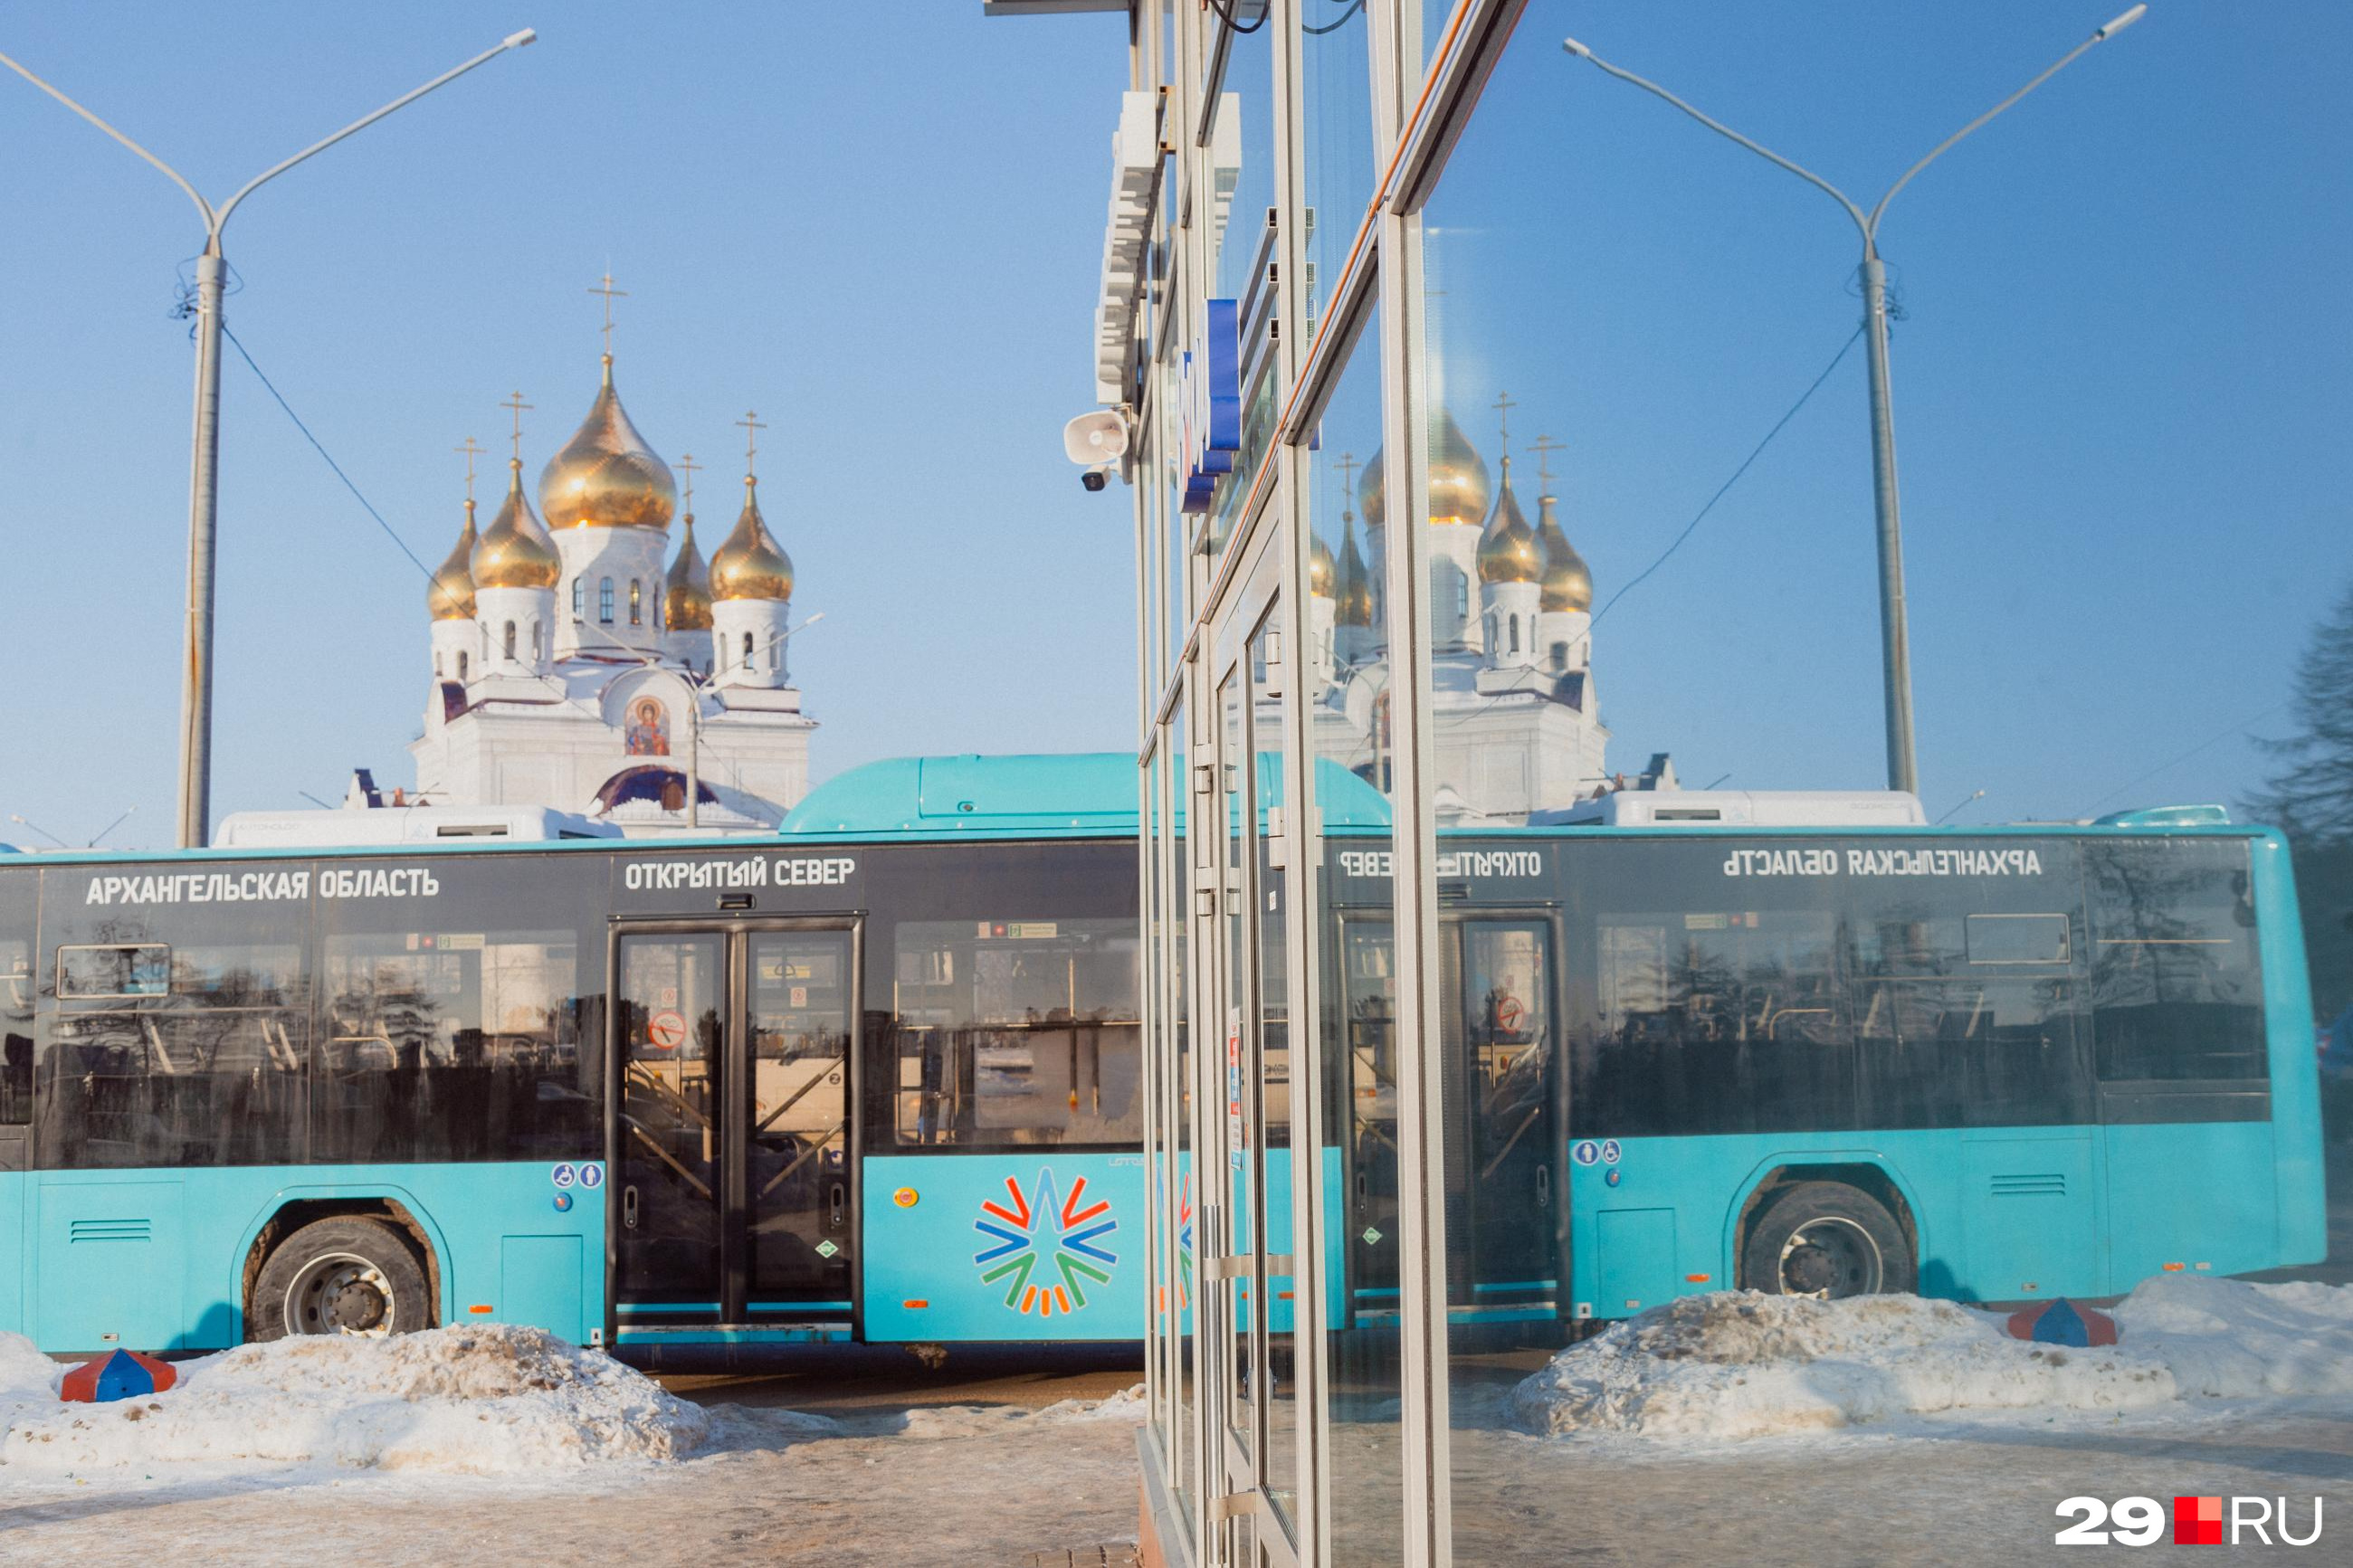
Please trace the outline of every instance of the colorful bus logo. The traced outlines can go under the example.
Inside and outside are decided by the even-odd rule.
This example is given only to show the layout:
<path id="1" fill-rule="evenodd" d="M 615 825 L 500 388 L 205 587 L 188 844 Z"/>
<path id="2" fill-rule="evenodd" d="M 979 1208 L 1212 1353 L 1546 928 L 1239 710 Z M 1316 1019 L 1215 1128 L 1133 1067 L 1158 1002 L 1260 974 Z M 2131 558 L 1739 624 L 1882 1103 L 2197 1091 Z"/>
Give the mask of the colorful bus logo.
<path id="1" fill-rule="evenodd" d="M 1008 1310 L 1046 1318 L 1074 1313 L 1088 1304 L 1084 1279 L 1107 1287 L 1118 1259 L 1104 1239 L 1119 1226 L 1109 1200 L 1086 1201 L 1086 1178 L 1076 1178 L 1066 1199 L 1060 1196 L 1051 1170 L 1042 1168 L 1026 1194 L 1017 1177 L 1007 1177 L 1005 1201 L 985 1200 L 974 1226 L 984 1240 L 974 1259 L 985 1286 L 1008 1280 L 1004 1301 Z"/>

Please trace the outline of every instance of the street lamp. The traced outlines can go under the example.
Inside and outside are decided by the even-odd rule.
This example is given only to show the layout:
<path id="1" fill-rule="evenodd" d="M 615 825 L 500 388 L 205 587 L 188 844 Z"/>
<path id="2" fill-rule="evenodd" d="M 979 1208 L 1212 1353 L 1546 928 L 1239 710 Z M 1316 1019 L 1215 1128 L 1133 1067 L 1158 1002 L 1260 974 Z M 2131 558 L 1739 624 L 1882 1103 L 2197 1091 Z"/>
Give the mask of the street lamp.
<path id="1" fill-rule="evenodd" d="M 221 241 L 226 224 L 237 205 L 266 182 L 508 50 L 531 44 L 537 35 L 528 27 L 254 177 L 216 208 L 161 159 L 9 57 L 0 54 L 0 61 L 173 180 L 196 205 L 207 228 L 206 244 L 197 261 L 198 346 L 192 468 L 187 621 L 180 742 L 179 842 L 182 847 L 201 847 L 208 837 L 215 584 L 218 374 L 225 263 Z"/>
<path id="2" fill-rule="evenodd" d="M 1879 224 L 1893 196 L 1937 157 L 2012 106 L 2096 44 L 2106 41 L 2143 17 L 2147 5 L 2137 3 L 2105 25 L 2021 88 L 1945 140 L 1896 180 L 1867 215 L 1856 203 L 1820 176 L 1721 123 L 1659 85 L 1604 60 L 1576 38 L 1564 39 L 1564 49 L 1610 75 L 1652 93 L 1710 129 L 1818 187 L 1836 200 L 1859 228 L 1862 245 L 1861 269 L 1864 306 L 1862 325 L 1869 334 L 1869 388 L 1877 522 L 1888 779 L 1890 788 L 1917 794 L 1917 781 L 1901 550 L 1900 514 L 1891 408 L 1885 275 L 1876 239 Z"/>

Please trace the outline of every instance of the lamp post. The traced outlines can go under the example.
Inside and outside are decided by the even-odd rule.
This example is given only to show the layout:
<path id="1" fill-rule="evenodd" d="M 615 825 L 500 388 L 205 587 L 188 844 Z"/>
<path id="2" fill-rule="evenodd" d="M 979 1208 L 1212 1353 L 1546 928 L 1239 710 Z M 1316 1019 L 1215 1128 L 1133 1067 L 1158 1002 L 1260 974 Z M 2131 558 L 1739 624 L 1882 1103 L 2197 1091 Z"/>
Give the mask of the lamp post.
<path id="1" fill-rule="evenodd" d="M 1566 52 L 1665 100 L 1704 126 L 1808 182 L 1834 198 L 1855 224 L 1862 238 L 1861 279 L 1864 303 L 1862 325 L 1868 335 L 1869 389 L 1878 550 L 1888 780 L 1890 788 L 1917 794 L 1906 613 L 1903 583 L 1900 516 L 1891 405 L 1885 272 L 1877 244 L 1878 225 L 1894 196 L 1936 158 L 2013 105 L 2095 45 L 2112 37 L 2143 17 L 2147 5 L 2136 3 L 2016 91 L 1946 139 L 1897 179 L 1868 213 L 1829 182 L 1716 121 L 1659 85 L 1604 60 L 1574 37 L 1563 40 Z"/>
<path id="2" fill-rule="evenodd" d="M 208 837 L 214 628 L 218 376 L 225 263 L 221 235 L 237 206 L 263 184 L 504 52 L 534 42 L 535 31 L 526 28 L 259 174 L 216 208 L 189 182 L 155 155 L 11 58 L 0 54 L 1 62 L 169 177 L 194 201 L 207 228 L 206 241 L 196 265 L 198 326 L 190 509 L 190 549 L 180 748 L 178 842 L 182 847 L 201 847 Z"/>

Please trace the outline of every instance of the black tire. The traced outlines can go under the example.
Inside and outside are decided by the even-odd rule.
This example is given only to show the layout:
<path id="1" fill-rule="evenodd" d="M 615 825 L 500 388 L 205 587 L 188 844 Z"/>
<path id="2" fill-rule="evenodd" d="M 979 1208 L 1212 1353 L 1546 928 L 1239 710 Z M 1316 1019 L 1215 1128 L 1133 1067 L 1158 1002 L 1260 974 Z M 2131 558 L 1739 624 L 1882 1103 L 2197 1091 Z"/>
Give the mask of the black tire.
<path id="1" fill-rule="evenodd" d="M 1796 1184 L 1780 1194 L 1752 1221 L 1740 1255 L 1743 1286 L 1769 1294 L 1805 1295 L 1831 1300 L 1871 1294 L 1912 1292 L 1916 1285 L 1916 1259 L 1900 1225 L 1883 1204 L 1859 1189 L 1837 1182 L 1817 1181 Z"/>
<path id="2" fill-rule="evenodd" d="M 429 1327 L 429 1302 L 425 1270 L 406 1238 L 389 1226 L 363 1216 L 324 1218 L 302 1226 L 280 1241 L 269 1256 L 255 1282 L 246 1329 L 249 1343 L 310 1333 L 380 1335 Z"/>

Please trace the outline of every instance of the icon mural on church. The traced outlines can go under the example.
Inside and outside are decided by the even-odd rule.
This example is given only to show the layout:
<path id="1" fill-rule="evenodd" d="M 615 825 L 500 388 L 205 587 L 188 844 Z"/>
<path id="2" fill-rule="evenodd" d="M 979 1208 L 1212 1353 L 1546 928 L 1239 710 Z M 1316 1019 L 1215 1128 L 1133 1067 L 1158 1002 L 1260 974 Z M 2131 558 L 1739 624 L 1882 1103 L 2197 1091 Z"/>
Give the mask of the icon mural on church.
<path id="1" fill-rule="evenodd" d="M 664 706 L 656 699 L 649 696 L 639 698 L 629 705 L 625 741 L 627 754 L 634 756 L 666 756 L 670 754 L 668 717 Z"/>

